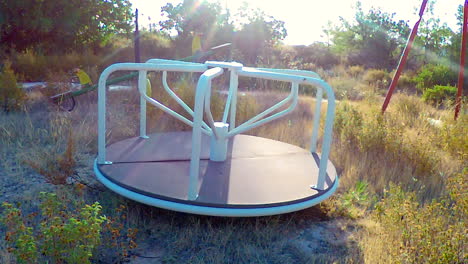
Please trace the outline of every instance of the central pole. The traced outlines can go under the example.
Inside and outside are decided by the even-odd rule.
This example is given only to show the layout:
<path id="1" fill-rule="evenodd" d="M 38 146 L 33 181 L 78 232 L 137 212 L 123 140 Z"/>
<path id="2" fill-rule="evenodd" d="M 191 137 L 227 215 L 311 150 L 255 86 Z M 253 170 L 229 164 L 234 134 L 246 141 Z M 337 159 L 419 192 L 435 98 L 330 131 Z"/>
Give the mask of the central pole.
<path id="1" fill-rule="evenodd" d="M 225 161 L 227 157 L 228 141 L 227 135 L 228 133 L 229 124 L 221 122 L 214 122 L 214 130 L 212 135 L 210 139 L 210 160 L 220 162 Z"/>

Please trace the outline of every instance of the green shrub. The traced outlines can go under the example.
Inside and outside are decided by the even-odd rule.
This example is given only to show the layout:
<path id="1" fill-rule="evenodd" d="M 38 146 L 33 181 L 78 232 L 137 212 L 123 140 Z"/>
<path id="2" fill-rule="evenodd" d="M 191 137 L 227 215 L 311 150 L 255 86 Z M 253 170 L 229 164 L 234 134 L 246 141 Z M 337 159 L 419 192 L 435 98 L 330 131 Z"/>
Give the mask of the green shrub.
<path id="1" fill-rule="evenodd" d="M 101 206 L 96 202 L 91 205 L 85 205 L 77 210 L 69 211 L 64 203 L 60 201 L 56 194 L 46 193 L 41 193 L 40 216 L 40 225 L 32 227 L 27 227 L 23 218 L 21 210 L 8 203 L 3 203 L 4 212 L 1 216 L 0 220 L 7 228 L 7 232 L 6 241 L 9 246 L 9 251 L 15 255 L 19 263 L 37 263 L 37 259 L 42 255 L 54 263 L 91 263 L 90 259 L 94 250 L 100 245 L 102 225 L 106 220 L 106 217 L 100 214 Z"/>
<path id="2" fill-rule="evenodd" d="M 364 67 L 357 65 L 353 66 L 350 66 L 348 69 L 350 76 L 355 77 L 353 78 L 358 78 L 360 76 L 364 73 Z"/>
<path id="3" fill-rule="evenodd" d="M 0 106 L 3 110 L 3 111 L 7 113 L 11 111 L 20 109 L 22 106 L 26 98 L 26 96 L 22 89 L 18 86 L 15 74 L 11 68 L 11 63 L 8 61 L 6 61 L 0 74 Z"/>
<path id="4" fill-rule="evenodd" d="M 402 74 L 399 79 L 398 81 L 398 85 L 396 85 L 400 88 L 407 89 L 414 89 L 416 85 L 415 79 L 408 74 Z"/>
<path id="5" fill-rule="evenodd" d="M 433 88 L 425 89 L 422 96 L 423 100 L 427 102 L 431 103 L 435 105 L 439 105 L 448 99 L 454 100 L 457 92 L 457 87 L 451 86 L 435 85 Z"/>
<path id="6" fill-rule="evenodd" d="M 337 77 L 333 77 L 328 80 L 328 82 L 333 89 L 334 90 L 336 99 L 340 100 L 342 99 L 357 100 L 362 99 L 362 95 L 360 91 L 356 89 L 358 85 L 358 81 L 354 79 L 350 78 Z"/>
<path id="7" fill-rule="evenodd" d="M 457 80 L 457 76 L 456 72 L 452 70 L 448 67 L 443 65 L 437 65 L 429 64 L 422 67 L 417 75 L 415 76 L 414 81 L 416 82 L 416 86 L 419 90 L 423 91 L 436 85 L 454 85 Z"/>
<path id="8" fill-rule="evenodd" d="M 345 144 L 349 146 L 354 146 L 359 144 L 358 138 L 359 132 L 362 128 L 363 122 L 363 116 L 361 112 L 356 109 L 356 108 L 345 102 L 338 105 L 335 117 L 334 126 L 334 135 L 339 137 L 342 144 Z"/>
<path id="9" fill-rule="evenodd" d="M 421 204 L 417 201 L 415 193 L 403 191 L 401 187 L 392 184 L 384 197 L 376 206 L 374 213 L 375 218 L 382 226 L 376 241 L 385 241 L 384 253 L 372 251 L 372 254 L 380 254 L 389 258 L 389 263 L 466 263 L 468 256 L 467 248 L 468 240 L 466 233 L 466 224 L 468 220 L 468 183 L 466 179 L 467 170 L 465 169 L 462 173 L 449 177 L 447 184 L 448 195 L 440 200 L 435 200 L 427 204 Z"/>
<path id="10" fill-rule="evenodd" d="M 366 72 L 363 77 L 363 81 L 367 82 L 369 84 L 374 85 L 378 88 L 385 88 L 390 83 L 391 79 L 389 73 L 383 70 L 375 69 L 371 69 Z"/>
<path id="11" fill-rule="evenodd" d="M 377 193 L 385 187 L 385 182 L 392 181 L 404 184 L 406 188 L 424 188 L 422 198 L 428 197 L 439 190 L 441 177 L 432 176 L 437 170 L 440 165 L 440 157 L 432 144 L 427 144 L 427 138 L 415 136 L 406 133 L 399 113 L 389 113 L 383 116 L 378 108 L 362 109 L 354 105 L 342 101 L 337 108 L 334 129 L 334 135 L 339 149 L 333 151 L 350 152 L 354 155 L 343 157 L 338 155 L 337 159 L 343 159 L 342 163 L 349 163 L 348 158 L 352 160 L 361 159 L 357 164 L 348 164 L 346 170 L 356 170 L 361 173 L 352 174 L 352 171 L 346 171 L 345 174 L 350 173 L 357 178 L 349 184 L 354 184 L 358 180 L 365 179 Z M 415 120 L 420 117 L 410 117 Z M 364 178 L 360 178 L 364 175 L 368 175 Z"/>
<path id="12" fill-rule="evenodd" d="M 444 120 L 442 127 L 437 131 L 440 132 L 435 135 L 434 143 L 435 141 L 441 148 L 450 153 L 456 158 L 462 161 L 468 161 L 468 141 L 466 138 L 468 134 L 468 114 L 461 114 L 456 122 L 454 119 L 453 121 L 452 116 L 448 120 Z"/>

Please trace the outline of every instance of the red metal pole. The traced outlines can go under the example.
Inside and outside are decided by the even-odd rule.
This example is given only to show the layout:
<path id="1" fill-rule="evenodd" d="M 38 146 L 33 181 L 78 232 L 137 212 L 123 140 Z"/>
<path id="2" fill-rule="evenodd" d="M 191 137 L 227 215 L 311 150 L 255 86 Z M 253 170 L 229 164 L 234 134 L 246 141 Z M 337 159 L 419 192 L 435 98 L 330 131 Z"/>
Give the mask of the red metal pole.
<path id="1" fill-rule="evenodd" d="M 385 100 L 382 106 L 382 113 L 384 113 L 389 103 L 392 96 L 393 92 L 395 89 L 399 79 L 402 71 L 406 63 L 408 55 L 411 49 L 414 40 L 418 30 L 419 25 L 422 19 L 423 14 L 427 4 L 428 0 L 423 0 L 419 13 L 419 18 L 417 22 L 415 24 L 411 32 L 406 45 L 403 53 L 400 59 L 397 69 L 388 89 Z"/>
<path id="2" fill-rule="evenodd" d="M 464 14 L 463 19 L 462 34 L 461 51 L 460 60 L 460 64 L 458 80 L 458 87 L 456 101 L 455 112 L 454 119 L 457 120 L 460 111 L 461 105 L 461 100 L 463 91 L 464 77 L 465 60 L 466 54 L 466 47 L 468 28 L 468 0 L 465 0 L 464 7 Z"/>

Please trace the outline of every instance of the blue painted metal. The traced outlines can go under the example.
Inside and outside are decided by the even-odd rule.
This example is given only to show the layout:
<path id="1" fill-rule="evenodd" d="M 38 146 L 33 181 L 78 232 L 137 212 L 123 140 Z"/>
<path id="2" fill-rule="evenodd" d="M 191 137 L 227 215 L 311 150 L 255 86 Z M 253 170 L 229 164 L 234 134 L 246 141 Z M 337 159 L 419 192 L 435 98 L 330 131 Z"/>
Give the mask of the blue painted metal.
<path id="1" fill-rule="evenodd" d="M 139 193 L 131 191 L 116 184 L 106 178 L 99 170 L 97 160 L 95 160 L 94 169 L 98 180 L 111 190 L 125 197 L 144 204 L 170 210 L 194 214 L 215 216 L 234 217 L 251 217 L 272 215 L 288 213 L 308 208 L 325 200 L 331 196 L 336 190 L 339 184 L 339 178 L 337 176 L 333 185 L 324 193 L 315 198 L 303 202 L 279 206 L 262 208 L 225 208 L 201 206 L 173 202 L 143 195 Z"/>

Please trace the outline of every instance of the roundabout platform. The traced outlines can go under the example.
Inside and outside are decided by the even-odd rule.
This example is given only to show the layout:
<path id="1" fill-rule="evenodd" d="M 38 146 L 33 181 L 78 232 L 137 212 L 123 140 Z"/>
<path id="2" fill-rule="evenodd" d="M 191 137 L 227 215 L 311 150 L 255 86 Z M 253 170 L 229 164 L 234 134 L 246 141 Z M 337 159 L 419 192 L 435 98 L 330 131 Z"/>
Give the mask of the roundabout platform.
<path id="1" fill-rule="evenodd" d="M 191 141 L 191 132 L 174 132 L 149 135 L 147 138 L 134 137 L 107 146 L 108 159 L 112 160 L 112 164 L 95 164 L 95 170 L 100 181 L 118 193 L 132 199 L 139 197 L 141 202 L 154 206 L 172 209 L 163 205 L 173 203 L 181 205 L 180 211 L 191 213 L 227 216 L 232 216 L 250 214 L 255 215 L 284 213 L 308 207 L 321 201 L 332 194 L 337 184 L 336 171 L 332 163 L 328 162 L 325 184 L 325 189 L 321 191 L 311 188 L 311 183 L 317 181 L 318 167 L 320 156 L 298 147 L 278 141 L 247 135 L 237 135 L 230 139 L 228 145 L 228 156 L 225 162 L 209 161 L 209 136 L 203 136 L 200 160 L 199 176 L 196 183 L 198 196 L 194 201 L 188 199 Z"/>

